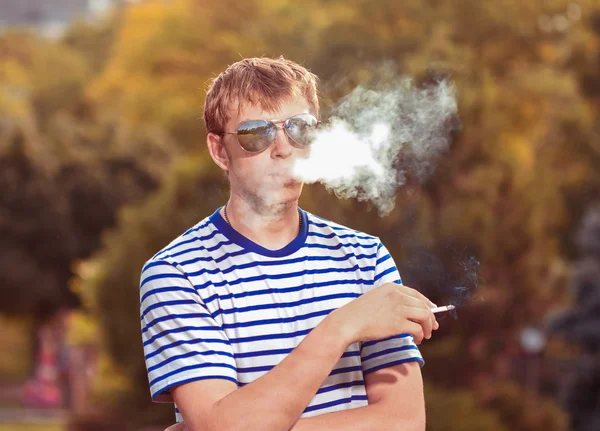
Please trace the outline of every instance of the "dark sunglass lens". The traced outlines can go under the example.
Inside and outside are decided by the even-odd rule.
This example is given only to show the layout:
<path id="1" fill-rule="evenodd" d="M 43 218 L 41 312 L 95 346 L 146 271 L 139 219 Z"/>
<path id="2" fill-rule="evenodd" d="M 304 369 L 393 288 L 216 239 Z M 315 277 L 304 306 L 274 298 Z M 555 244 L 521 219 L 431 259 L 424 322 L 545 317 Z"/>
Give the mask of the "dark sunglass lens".
<path id="1" fill-rule="evenodd" d="M 269 146 L 273 141 L 277 131 L 273 124 L 263 120 L 257 120 L 244 123 L 238 128 L 238 139 L 241 146 L 248 152 L 258 152 L 263 150 Z"/>
<path id="2" fill-rule="evenodd" d="M 288 136 L 297 144 L 301 146 L 308 146 L 313 141 L 315 134 L 318 122 L 316 118 L 309 114 L 302 114 L 293 117 L 287 120 L 285 125 Z"/>

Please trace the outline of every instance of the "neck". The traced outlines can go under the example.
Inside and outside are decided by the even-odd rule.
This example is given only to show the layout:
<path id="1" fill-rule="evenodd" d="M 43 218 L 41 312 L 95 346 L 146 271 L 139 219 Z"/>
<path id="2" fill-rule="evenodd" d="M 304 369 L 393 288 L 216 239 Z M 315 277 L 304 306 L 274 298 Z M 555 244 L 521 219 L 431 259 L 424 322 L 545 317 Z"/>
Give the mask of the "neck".
<path id="1" fill-rule="evenodd" d="M 232 195 L 228 202 L 221 212 L 222 217 L 227 216 L 227 220 L 232 227 L 242 235 L 265 248 L 272 250 L 277 250 L 284 247 L 297 237 L 301 220 L 299 214 L 297 201 L 281 204 L 262 210 L 258 210 L 244 201 Z"/>

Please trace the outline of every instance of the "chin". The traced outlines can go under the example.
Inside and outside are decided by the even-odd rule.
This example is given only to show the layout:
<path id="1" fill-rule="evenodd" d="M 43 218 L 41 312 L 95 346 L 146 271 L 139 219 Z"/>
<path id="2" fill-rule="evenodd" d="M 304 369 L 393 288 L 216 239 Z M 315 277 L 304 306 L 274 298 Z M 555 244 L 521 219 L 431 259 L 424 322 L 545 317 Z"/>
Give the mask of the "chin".
<path id="1" fill-rule="evenodd" d="M 283 188 L 272 192 L 265 196 L 265 200 L 274 204 L 287 204 L 297 202 L 300 197 L 302 189 L 302 183 L 298 183 L 293 186 Z"/>

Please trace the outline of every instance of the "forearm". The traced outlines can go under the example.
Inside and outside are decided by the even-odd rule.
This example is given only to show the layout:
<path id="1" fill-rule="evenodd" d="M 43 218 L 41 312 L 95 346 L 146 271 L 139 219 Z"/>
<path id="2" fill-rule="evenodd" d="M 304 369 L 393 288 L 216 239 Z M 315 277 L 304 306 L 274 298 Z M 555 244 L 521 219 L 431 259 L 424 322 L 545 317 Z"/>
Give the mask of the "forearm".
<path id="1" fill-rule="evenodd" d="M 383 404 L 373 404 L 368 406 L 346 410 L 338 411 L 308 418 L 299 419 L 289 431 L 344 431 L 348 430 L 357 431 L 374 431 L 387 430 L 392 431 L 396 430 L 401 431 L 425 431 L 425 419 L 419 416 L 409 417 L 404 417 L 390 413 L 390 409 Z"/>
<path id="2" fill-rule="evenodd" d="M 339 326 L 331 314 L 323 322 L 310 332 L 297 348 L 293 351 L 279 364 L 260 378 L 233 392 L 215 404 L 211 416 L 211 430 L 227 431 L 231 430 L 258 431 L 287 431 L 293 426 L 331 371 L 349 344 L 340 335 Z"/>

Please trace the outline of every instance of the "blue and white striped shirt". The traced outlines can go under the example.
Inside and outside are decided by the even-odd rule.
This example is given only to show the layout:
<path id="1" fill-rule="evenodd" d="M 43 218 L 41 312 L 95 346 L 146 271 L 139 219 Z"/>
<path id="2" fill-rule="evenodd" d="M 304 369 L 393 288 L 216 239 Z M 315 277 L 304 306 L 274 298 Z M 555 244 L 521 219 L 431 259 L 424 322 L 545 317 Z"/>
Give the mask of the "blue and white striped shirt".
<path id="1" fill-rule="evenodd" d="M 140 308 L 143 345 L 152 399 L 157 402 L 173 402 L 169 388 L 188 382 L 213 378 L 230 380 L 241 387 L 259 378 L 281 362 L 328 314 L 376 286 L 389 282 L 402 283 L 392 257 L 378 238 L 350 229 L 301 210 L 302 228 L 297 237 L 281 250 L 269 250 L 242 236 L 224 221 L 218 210 L 169 244 L 146 263 L 141 273 Z M 335 366 L 301 416 L 306 417 L 368 405 L 364 376 L 376 370 L 405 362 L 417 360 L 423 365 L 423 359 L 411 336 L 403 334 L 385 340 L 351 344 Z M 177 421 L 183 420 L 176 408 Z"/>

